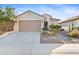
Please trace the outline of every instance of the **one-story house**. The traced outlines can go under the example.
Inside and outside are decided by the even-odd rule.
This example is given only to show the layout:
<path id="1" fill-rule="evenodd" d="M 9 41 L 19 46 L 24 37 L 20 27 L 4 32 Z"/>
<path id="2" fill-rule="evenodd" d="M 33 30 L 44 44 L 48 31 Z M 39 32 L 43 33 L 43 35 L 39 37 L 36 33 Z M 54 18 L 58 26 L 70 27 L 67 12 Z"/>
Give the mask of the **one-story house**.
<path id="1" fill-rule="evenodd" d="M 74 16 L 76 17 L 72 17 L 63 21 L 62 21 L 59 23 L 62 27 L 64 29 L 67 31 L 71 30 L 70 31 L 72 30 L 72 27 L 79 27 L 79 16 Z"/>
<path id="2" fill-rule="evenodd" d="M 56 19 L 51 17 L 51 16 L 46 14 L 42 15 L 36 13 L 29 10 L 21 14 L 16 17 L 16 23 L 14 28 L 16 32 L 17 31 L 28 32 L 38 32 L 42 31 L 42 28 L 44 28 L 44 21 L 47 21 L 48 25 L 48 28 L 50 24 L 54 23 L 58 23 L 59 20 Z"/>

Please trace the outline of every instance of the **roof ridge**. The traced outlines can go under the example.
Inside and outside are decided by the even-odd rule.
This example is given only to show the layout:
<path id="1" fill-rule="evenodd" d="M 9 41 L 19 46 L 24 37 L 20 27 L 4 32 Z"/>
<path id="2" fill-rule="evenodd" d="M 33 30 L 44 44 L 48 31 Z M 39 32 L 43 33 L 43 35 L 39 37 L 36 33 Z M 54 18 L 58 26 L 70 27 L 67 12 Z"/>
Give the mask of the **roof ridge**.
<path id="1" fill-rule="evenodd" d="M 75 19 L 79 18 L 79 15 L 75 16 L 74 16 L 70 18 L 64 20 L 59 23 L 62 23 L 75 20 Z"/>
<path id="2" fill-rule="evenodd" d="M 24 14 L 28 12 L 31 12 L 40 16 L 44 18 L 45 18 L 45 17 L 37 13 L 30 10 L 28 10 L 16 16 L 17 17 Z"/>

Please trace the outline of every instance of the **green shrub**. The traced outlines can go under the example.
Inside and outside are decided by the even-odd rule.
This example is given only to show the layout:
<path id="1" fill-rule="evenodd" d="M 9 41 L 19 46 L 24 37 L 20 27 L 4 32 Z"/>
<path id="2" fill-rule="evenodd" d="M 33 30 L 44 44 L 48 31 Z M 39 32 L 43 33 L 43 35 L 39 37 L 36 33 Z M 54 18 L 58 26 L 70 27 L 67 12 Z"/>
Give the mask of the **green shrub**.
<path id="1" fill-rule="evenodd" d="M 77 30 L 79 30 L 79 27 L 76 27 Z"/>
<path id="2" fill-rule="evenodd" d="M 42 30 L 44 30 L 48 31 L 50 29 L 46 28 L 42 28 Z"/>
<path id="3" fill-rule="evenodd" d="M 50 30 L 58 30 L 62 27 L 59 25 L 55 25 L 53 24 L 49 26 Z"/>
<path id="4" fill-rule="evenodd" d="M 43 30 L 42 32 L 43 34 L 47 34 L 49 33 L 45 30 Z"/>

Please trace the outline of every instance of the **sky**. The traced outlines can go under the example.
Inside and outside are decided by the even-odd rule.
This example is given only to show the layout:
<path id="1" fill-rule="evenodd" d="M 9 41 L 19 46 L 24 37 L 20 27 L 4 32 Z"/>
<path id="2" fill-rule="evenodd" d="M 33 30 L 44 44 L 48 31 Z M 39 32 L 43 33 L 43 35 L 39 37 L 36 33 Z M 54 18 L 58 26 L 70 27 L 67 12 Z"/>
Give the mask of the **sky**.
<path id="1" fill-rule="evenodd" d="M 6 6 L 10 6 L 14 8 L 15 8 L 16 14 L 18 15 L 28 10 L 30 10 L 37 13 L 41 15 L 46 14 L 48 14 L 52 16 L 52 18 L 57 18 L 63 20 L 70 18 L 74 16 L 78 16 L 79 14 L 79 4 L 0 4 L 0 7 L 5 8 Z"/>

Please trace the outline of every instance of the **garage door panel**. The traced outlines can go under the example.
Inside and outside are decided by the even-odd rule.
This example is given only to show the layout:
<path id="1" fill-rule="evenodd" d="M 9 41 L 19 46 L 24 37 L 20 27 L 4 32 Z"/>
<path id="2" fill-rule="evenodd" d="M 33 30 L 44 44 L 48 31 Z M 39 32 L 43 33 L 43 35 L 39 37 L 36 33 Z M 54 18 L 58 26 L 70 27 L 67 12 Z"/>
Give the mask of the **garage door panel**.
<path id="1" fill-rule="evenodd" d="M 41 31 L 41 20 L 28 20 L 24 21 L 19 21 L 19 31 L 30 32 L 28 31 L 32 32 L 35 31 L 33 32 Z"/>

